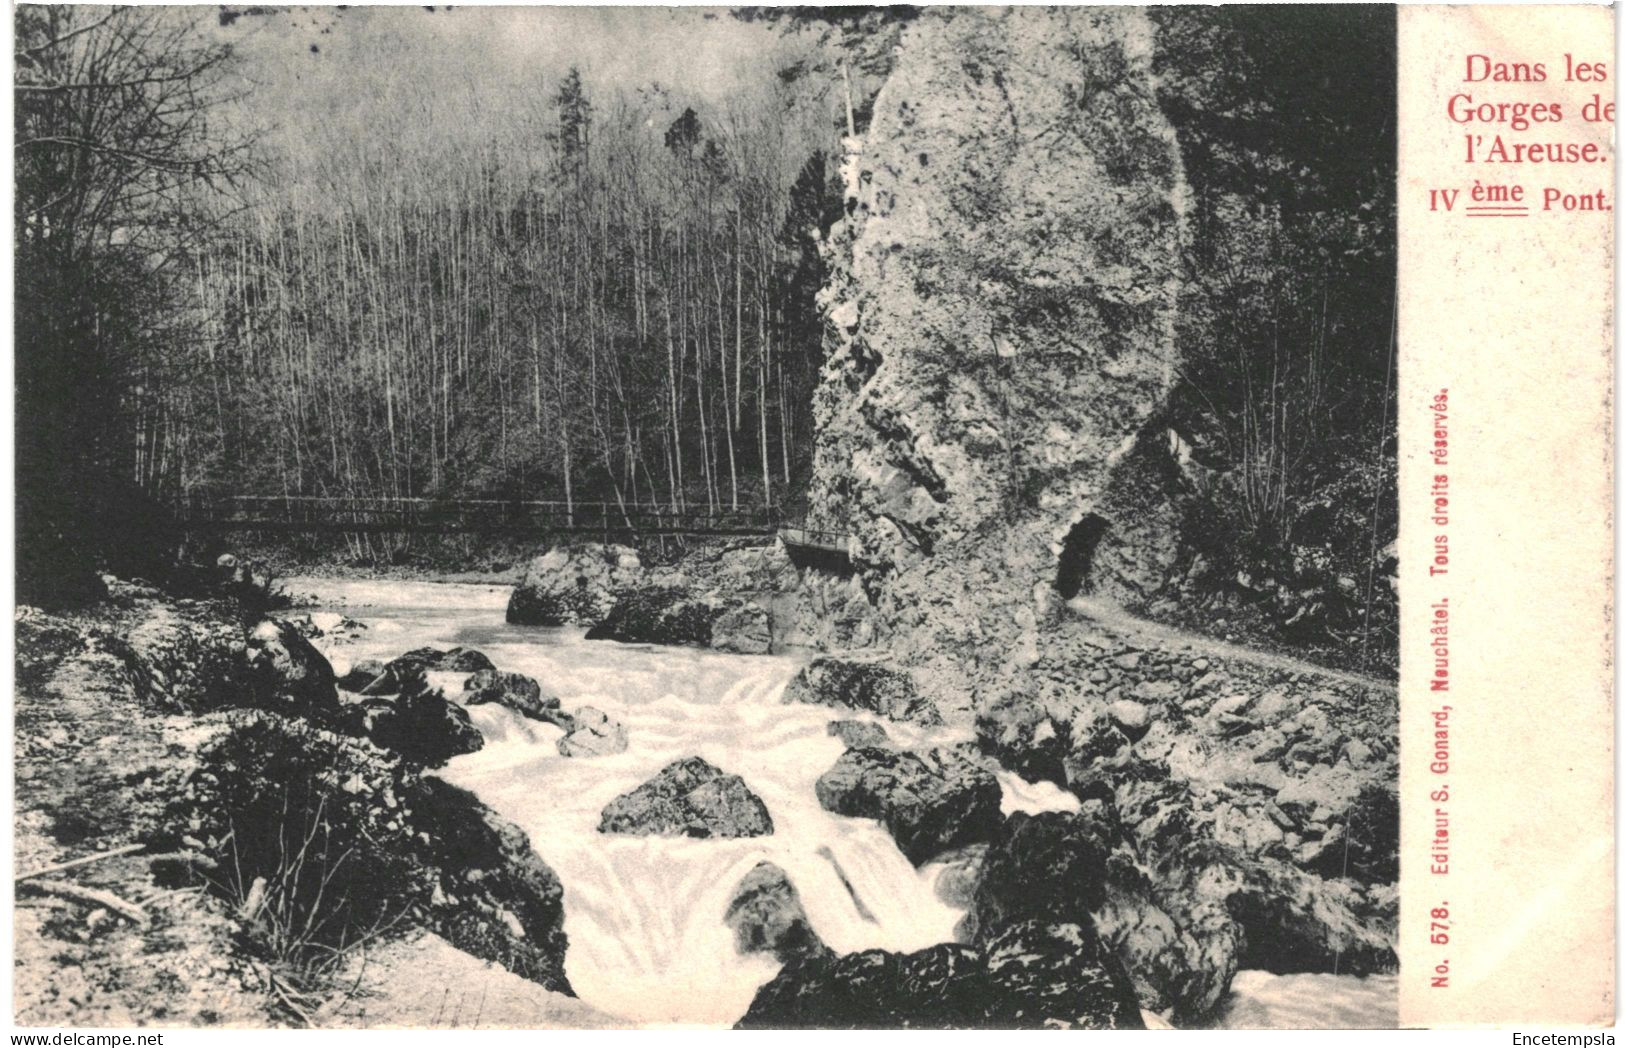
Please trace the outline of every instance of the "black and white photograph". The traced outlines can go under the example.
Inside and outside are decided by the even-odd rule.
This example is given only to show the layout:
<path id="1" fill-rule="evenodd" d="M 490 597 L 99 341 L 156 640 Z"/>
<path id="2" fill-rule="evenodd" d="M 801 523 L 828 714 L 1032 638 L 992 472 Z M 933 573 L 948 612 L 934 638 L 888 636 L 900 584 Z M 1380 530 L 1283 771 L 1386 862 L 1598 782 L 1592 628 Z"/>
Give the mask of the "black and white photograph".
<path id="1" fill-rule="evenodd" d="M 1399 1026 L 1398 33 L 1394 6 L 312 7 L 13 5 L 14 578 L 12 1023 L 27 1029 L 1343 1029 Z"/>

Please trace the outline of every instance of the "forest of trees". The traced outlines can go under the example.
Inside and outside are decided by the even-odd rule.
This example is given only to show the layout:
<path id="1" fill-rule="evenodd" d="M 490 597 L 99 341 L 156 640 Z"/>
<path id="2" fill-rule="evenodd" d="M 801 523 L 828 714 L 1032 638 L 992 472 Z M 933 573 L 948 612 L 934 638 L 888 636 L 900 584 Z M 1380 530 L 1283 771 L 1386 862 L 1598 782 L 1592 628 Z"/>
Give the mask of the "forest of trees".
<path id="1" fill-rule="evenodd" d="M 215 484 L 258 493 L 594 499 L 728 506 L 771 501 L 792 483 L 809 443 L 806 401 L 818 364 L 816 229 L 829 221 L 831 163 L 812 129 L 786 124 L 796 99 L 772 93 L 718 113 L 677 112 L 658 91 L 593 99 L 571 69 L 549 95 L 525 107 L 474 153 L 381 148 L 425 129 L 364 140 L 331 135 L 297 161 L 280 161 L 286 183 L 258 193 L 252 206 L 195 259 L 198 301 L 209 323 L 208 352 L 161 410 L 182 412 L 188 423 L 156 468 L 186 487 Z"/>
<path id="2" fill-rule="evenodd" d="M 816 238 L 840 213 L 834 166 L 852 87 L 809 44 L 722 101 L 691 100 L 657 84 L 593 91 L 576 68 L 535 71 L 532 91 L 494 101 L 468 85 L 396 82 L 362 118 L 335 106 L 270 133 L 255 130 L 253 87 L 213 28 L 243 16 L 190 9 L 19 8 L 17 25 L 19 328 L 19 512 L 47 587 L 83 549 L 133 544 L 131 520 L 87 543 L 111 504 L 162 504 L 181 492 L 583 499 L 729 508 L 780 501 L 804 479 L 810 445 L 809 395 L 821 358 L 815 296 L 823 278 Z"/>
<path id="3" fill-rule="evenodd" d="M 162 522 L 146 512 L 141 483 L 153 476 L 171 421 L 154 430 L 155 371 L 162 362 L 181 362 L 201 347 L 179 276 L 221 225 L 231 188 L 246 176 L 250 144 L 214 119 L 228 99 L 228 50 L 198 37 L 185 22 L 151 9 L 17 7 L 15 17 L 14 245 L 16 272 L 16 470 L 19 598 L 72 598 L 100 588 L 92 571 L 117 550 L 121 568 L 152 572 L 174 549 L 154 537 Z"/>

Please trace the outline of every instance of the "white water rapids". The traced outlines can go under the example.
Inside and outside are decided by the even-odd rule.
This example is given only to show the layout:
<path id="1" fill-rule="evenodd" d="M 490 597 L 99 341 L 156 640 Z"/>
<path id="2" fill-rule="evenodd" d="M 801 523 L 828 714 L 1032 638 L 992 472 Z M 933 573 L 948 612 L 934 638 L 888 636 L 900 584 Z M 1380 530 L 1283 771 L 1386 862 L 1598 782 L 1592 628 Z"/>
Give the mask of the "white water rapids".
<path id="1" fill-rule="evenodd" d="M 370 627 L 354 642 L 317 641 L 341 674 L 353 660 L 393 657 L 420 646 L 478 648 L 501 669 L 531 675 L 568 710 L 591 704 L 627 726 L 629 750 L 609 757 L 563 758 L 554 747 L 561 730 L 492 705 L 471 707 L 470 715 L 487 740 L 482 751 L 454 759 L 440 773 L 519 825 L 565 886 L 566 973 L 583 1002 L 638 1024 L 730 1025 L 744 1013 L 758 987 L 777 972 L 776 959 L 738 954 L 722 915 L 739 881 L 758 861 L 769 860 L 787 871 L 818 934 L 837 953 L 877 947 L 906 952 L 950 940 L 963 911 L 942 902 L 933 889 L 941 864 L 914 869 L 877 821 L 834 816 L 819 807 L 813 784 L 845 748 L 826 729 L 835 718 L 879 720 L 861 713 L 779 701 L 784 686 L 801 665 L 797 657 L 730 655 L 692 649 L 584 641 L 581 630 L 509 626 L 504 620 L 508 586 L 308 579 L 289 580 L 291 591 L 316 595 L 324 610 L 350 614 Z M 774 834 L 757 839 L 721 840 L 604 835 L 596 827 L 607 802 L 647 781 L 670 761 L 695 754 L 744 780 L 773 816 Z M 1241 1026 L 1387 1026 L 1396 1021 L 1393 978 L 1280 977 L 1248 972 L 1238 976 L 1230 1023 Z M 1005 811 L 1076 808 L 1076 799 L 1056 787 L 1003 775 Z M 966 731 L 881 723 L 903 747 L 942 745 L 968 739 Z M 455 700 L 467 674 L 430 674 Z"/>

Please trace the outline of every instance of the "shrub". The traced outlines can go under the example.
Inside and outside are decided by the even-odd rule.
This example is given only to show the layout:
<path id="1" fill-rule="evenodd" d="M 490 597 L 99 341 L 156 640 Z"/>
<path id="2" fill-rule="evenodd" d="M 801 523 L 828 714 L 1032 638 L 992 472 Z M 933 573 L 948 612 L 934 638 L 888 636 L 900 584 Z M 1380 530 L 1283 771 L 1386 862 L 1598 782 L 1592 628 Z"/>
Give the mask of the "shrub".
<path id="1" fill-rule="evenodd" d="M 180 868 L 237 909 L 244 947 L 263 962 L 272 995 L 300 1021 L 353 953 L 409 925 L 430 927 L 456 946 L 557 991 L 570 992 L 564 972 L 563 888 L 519 828 L 495 815 L 468 792 L 420 775 L 417 767 L 367 742 L 265 711 L 232 711 L 215 720 L 216 733 L 199 747 L 195 764 L 182 786 L 169 788 L 142 812 L 140 836 L 157 849 L 179 849 L 187 858 Z"/>
<path id="2" fill-rule="evenodd" d="M 431 898 L 434 881 L 422 865 L 402 860 L 415 847 L 404 799 L 416 785 L 414 773 L 369 744 L 265 712 L 228 713 L 225 730 L 203 745 L 182 804 L 173 809 L 155 836 L 175 838 L 167 843 L 200 851 L 204 883 L 236 908 L 247 949 L 267 964 L 275 996 L 297 1017 L 355 950 L 379 938 Z"/>

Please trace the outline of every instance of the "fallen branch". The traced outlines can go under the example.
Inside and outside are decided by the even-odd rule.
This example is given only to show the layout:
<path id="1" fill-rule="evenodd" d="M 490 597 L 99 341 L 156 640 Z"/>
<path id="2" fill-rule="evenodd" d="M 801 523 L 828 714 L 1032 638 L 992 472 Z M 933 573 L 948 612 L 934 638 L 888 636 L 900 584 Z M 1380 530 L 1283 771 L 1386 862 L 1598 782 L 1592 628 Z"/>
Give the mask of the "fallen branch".
<path id="1" fill-rule="evenodd" d="M 107 891 L 89 888 L 62 881 L 37 878 L 18 885 L 19 890 L 29 890 L 53 895 L 79 902 L 101 906 L 138 924 L 146 924 L 148 920 L 145 910 Z"/>
<path id="2" fill-rule="evenodd" d="M 144 907 L 149 907 L 162 900 L 186 894 L 198 894 L 204 891 L 203 886 L 193 886 L 166 890 L 162 889 L 156 891 L 137 900 L 137 905 Z"/>
<path id="3" fill-rule="evenodd" d="M 19 875 L 15 881 L 19 883 L 27 880 L 108 859 L 133 853 L 144 849 L 147 845 L 139 843 L 133 843 L 116 848 L 58 863 Z"/>
<path id="4" fill-rule="evenodd" d="M 294 1000 L 287 988 L 282 985 L 281 981 L 272 976 L 271 986 L 276 996 L 282 1004 L 303 1026 L 308 1027 L 312 1026 L 312 1020 L 308 1011 Z"/>
<path id="5" fill-rule="evenodd" d="M 252 968 L 260 977 L 266 993 L 274 997 L 294 1018 L 308 1028 L 312 1025 L 310 1013 L 305 1009 L 309 1001 L 308 996 L 290 986 L 268 966 L 254 961 Z M 295 995 L 306 999 L 306 1004 L 302 1004 L 294 1000 Z"/>

